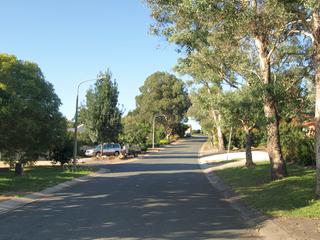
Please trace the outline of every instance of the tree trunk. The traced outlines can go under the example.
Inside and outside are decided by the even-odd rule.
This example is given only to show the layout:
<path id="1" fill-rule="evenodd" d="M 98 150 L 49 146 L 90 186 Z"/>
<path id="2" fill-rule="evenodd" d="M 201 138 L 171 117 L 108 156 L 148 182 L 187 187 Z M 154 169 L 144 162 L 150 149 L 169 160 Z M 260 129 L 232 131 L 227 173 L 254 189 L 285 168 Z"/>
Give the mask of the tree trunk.
<path id="1" fill-rule="evenodd" d="M 171 137 L 173 130 L 170 128 L 166 130 L 166 138 L 169 142 L 170 144 L 171 138 Z"/>
<path id="2" fill-rule="evenodd" d="M 211 143 L 213 147 L 215 144 L 216 134 L 214 130 L 211 130 Z"/>
<path id="3" fill-rule="evenodd" d="M 16 163 L 15 166 L 15 175 L 18 176 L 22 176 L 23 174 L 23 166 L 21 162 L 20 161 Z"/>
<path id="4" fill-rule="evenodd" d="M 246 161 L 245 165 L 247 168 L 251 168 L 255 167 L 255 165 L 252 158 L 252 133 L 250 128 L 245 128 L 246 138 Z"/>
<path id="5" fill-rule="evenodd" d="M 280 141 L 279 128 L 279 121 L 277 112 L 275 104 L 275 100 L 273 96 L 272 91 L 270 88 L 271 81 L 270 68 L 271 68 L 268 53 L 266 41 L 267 41 L 265 36 L 256 36 L 255 40 L 257 49 L 259 53 L 260 67 L 262 79 L 265 89 L 263 98 L 264 110 L 265 116 L 267 120 L 267 148 L 270 160 L 271 170 L 271 177 L 273 180 L 280 179 L 287 176 L 287 171 L 285 162 L 282 153 Z"/>
<path id="6" fill-rule="evenodd" d="M 221 115 L 214 110 L 212 112 L 216 127 L 217 131 L 218 146 L 218 150 L 220 151 L 224 151 L 225 149 L 223 135 L 222 130 L 220 125 Z"/>
<path id="7" fill-rule="evenodd" d="M 312 26 L 314 41 L 314 53 L 315 75 L 315 79 L 316 95 L 315 106 L 316 138 L 316 196 L 319 200 L 320 196 L 320 17 L 319 13 L 316 12 L 318 11 L 314 11 L 312 17 L 313 15 L 313 22 Z"/>
<path id="8" fill-rule="evenodd" d="M 216 127 L 217 131 L 218 145 L 218 150 L 220 151 L 224 151 L 225 149 L 223 135 L 220 124 L 221 119 L 221 115 L 218 113 L 216 113 L 216 110 L 211 110 L 212 114 Z M 207 82 L 205 85 L 209 94 L 213 94 L 211 92 L 211 90 L 209 86 Z"/>

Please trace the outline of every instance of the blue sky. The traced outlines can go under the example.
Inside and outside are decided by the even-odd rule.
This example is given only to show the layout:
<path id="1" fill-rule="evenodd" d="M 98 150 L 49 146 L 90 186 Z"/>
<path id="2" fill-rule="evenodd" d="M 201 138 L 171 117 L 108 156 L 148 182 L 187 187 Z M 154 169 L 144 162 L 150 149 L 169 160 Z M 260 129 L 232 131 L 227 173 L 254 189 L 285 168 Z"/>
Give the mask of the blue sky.
<path id="1" fill-rule="evenodd" d="M 149 27 L 152 22 L 148 8 L 139 0 L 27 0 L 0 0 L 1 6 L 0 24 L 1 28 L 0 52 L 14 54 L 20 59 L 36 62 L 42 70 L 47 80 L 53 84 L 56 92 L 62 101 L 61 111 L 69 120 L 74 116 L 75 108 L 76 87 L 78 83 L 84 80 L 95 78 L 98 73 L 109 68 L 118 82 L 120 94 L 119 101 L 127 111 L 135 108 L 135 96 L 139 94 L 139 88 L 150 74 L 158 70 L 171 72 L 178 56 L 173 47 L 164 40 L 149 34 Z M 83 103 L 85 97 L 85 92 L 90 86 L 90 82 L 81 86 L 80 99 Z"/>

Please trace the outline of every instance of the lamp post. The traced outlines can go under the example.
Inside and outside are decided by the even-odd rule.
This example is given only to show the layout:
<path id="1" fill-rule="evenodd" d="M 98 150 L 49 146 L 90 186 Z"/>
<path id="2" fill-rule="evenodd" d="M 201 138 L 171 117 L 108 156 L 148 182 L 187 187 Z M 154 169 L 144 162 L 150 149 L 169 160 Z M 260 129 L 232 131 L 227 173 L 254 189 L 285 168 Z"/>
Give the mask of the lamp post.
<path id="1" fill-rule="evenodd" d="M 229 159 L 229 155 L 231 142 L 232 130 L 233 130 L 231 126 L 230 131 L 228 144 L 227 155 L 227 162 Z"/>
<path id="2" fill-rule="evenodd" d="M 166 118 L 166 116 L 162 114 L 160 115 L 156 115 L 153 117 L 153 121 L 152 132 L 153 132 L 152 137 L 152 149 L 154 149 L 155 141 L 155 121 L 157 117 L 159 117 L 164 116 L 162 117 Z"/>
<path id="3" fill-rule="evenodd" d="M 84 83 L 91 81 L 95 81 L 98 79 L 89 79 L 91 80 L 86 80 L 79 83 L 77 87 L 76 105 L 75 117 L 74 132 L 74 143 L 73 160 L 73 167 L 75 170 L 76 166 L 77 148 L 77 138 L 78 120 L 78 106 L 79 90 L 80 86 Z"/>

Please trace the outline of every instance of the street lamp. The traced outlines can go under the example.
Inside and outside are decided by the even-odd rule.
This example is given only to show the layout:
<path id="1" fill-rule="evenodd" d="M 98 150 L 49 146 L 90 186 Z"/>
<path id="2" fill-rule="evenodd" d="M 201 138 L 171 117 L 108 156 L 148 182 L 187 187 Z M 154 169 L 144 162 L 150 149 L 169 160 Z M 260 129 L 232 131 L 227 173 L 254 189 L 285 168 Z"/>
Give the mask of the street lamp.
<path id="1" fill-rule="evenodd" d="M 152 127 L 153 131 L 152 138 L 153 136 L 152 141 L 152 149 L 154 149 L 155 141 L 155 121 L 157 117 L 159 117 L 164 116 L 162 117 L 166 118 L 166 116 L 162 114 L 158 115 L 155 115 L 153 118 L 153 126 Z"/>
<path id="2" fill-rule="evenodd" d="M 92 79 L 83 81 L 78 84 L 77 88 L 76 105 L 75 119 L 74 130 L 74 144 L 73 161 L 73 166 L 75 169 L 76 165 L 77 149 L 77 138 L 78 120 L 78 106 L 79 90 L 80 86 L 84 83 L 91 81 L 95 81 L 98 79 L 96 78 L 97 79 Z"/>

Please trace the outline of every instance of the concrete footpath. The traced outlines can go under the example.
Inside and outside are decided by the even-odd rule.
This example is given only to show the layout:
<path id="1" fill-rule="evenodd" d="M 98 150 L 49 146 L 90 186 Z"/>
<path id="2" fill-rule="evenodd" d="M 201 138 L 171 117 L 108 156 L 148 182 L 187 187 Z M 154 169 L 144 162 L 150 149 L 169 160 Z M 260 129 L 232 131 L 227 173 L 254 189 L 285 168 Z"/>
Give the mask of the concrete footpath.
<path id="1" fill-rule="evenodd" d="M 235 152 L 227 154 L 225 153 L 219 154 L 212 150 L 211 150 L 204 144 L 199 153 L 199 163 L 203 171 L 212 185 L 222 193 L 226 201 L 230 203 L 232 207 L 238 210 L 243 218 L 253 227 L 258 231 L 260 235 L 266 239 L 275 240 L 289 240 L 293 239 L 298 240 L 316 240 L 320 239 L 320 220 L 312 219 L 290 218 L 270 218 L 265 216 L 261 213 L 247 205 L 233 190 L 214 174 L 214 170 L 218 170 L 233 167 L 241 167 L 245 165 L 245 152 Z M 253 151 L 253 161 L 257 163 L 267 161 L 269 160 L 267 153 L 262 151 Z"/>

